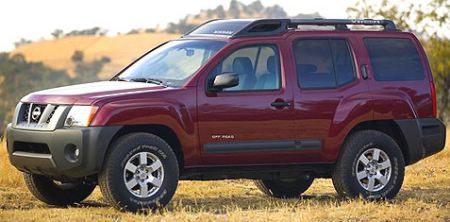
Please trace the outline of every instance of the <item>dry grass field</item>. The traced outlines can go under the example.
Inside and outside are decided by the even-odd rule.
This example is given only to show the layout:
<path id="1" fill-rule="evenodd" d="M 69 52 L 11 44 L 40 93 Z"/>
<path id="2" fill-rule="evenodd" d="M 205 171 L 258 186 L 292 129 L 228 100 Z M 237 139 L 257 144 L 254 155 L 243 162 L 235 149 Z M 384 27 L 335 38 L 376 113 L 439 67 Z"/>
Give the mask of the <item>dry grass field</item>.
<path id="1" fill-rule="evenodd" d="M 444 151 L 436 155 L 407 168 L 405 181 L 402 189 L 395 200 L 382 202 L 368 202 L 361 200 L 348 200 L 339 198 L 336 194 L 330 180 L 317 180 L 301 199 L 280 200 L 267 197 L 258 191 L 251 181 L 245 180 L 210 181 L 206 182 L 182 181 L 173 200 L 169 206 L 158 213 L 146 215 L 119 212 L 107 205 L 102 198 L 98 189 L 83 204 L 66 208 L 58 208 L 46 205 L 34 199 L 24 186 L 20 173 L 10 166 L 3 146 L 0 153 L 0 221 L 84 221 L 88 222 L 97 221 L 434 221 L 450 221 L 450 150 L 448 146 Z"/>
<path id="2" fill-rule="evenodd" d="M 111 63 L 106 64 L 99 76 L 102 78 L 107 78 L 112 76 L 141 55 L 161 43 L 168 40 L 177 38 L 181 35 L 176 34 L 158 33 L 142 34 L 120 35 L 111 37 L 105 36 L 82 36 L 66 37 L 58 39 L 41 41 L 25 45 L 16 49 L 11 53 L 21 53 L 25 55 L 28 61 L 41 62 L 55 69 L 67 69 L 72 76 L 74 65 L 71 60 L 71 57 L 76 50 L 84 51 L 83 52 L 87 61 L 100 58 L 103 56 L 107 56 L 111 58 Z"/>

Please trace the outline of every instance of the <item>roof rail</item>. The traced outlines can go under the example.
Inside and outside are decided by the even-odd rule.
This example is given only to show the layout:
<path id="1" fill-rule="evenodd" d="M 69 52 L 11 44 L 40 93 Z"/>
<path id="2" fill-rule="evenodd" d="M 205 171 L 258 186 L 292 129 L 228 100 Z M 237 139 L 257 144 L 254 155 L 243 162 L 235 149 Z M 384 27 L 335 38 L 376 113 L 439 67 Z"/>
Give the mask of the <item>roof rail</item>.
<path id="1" fill-rule="evenodd" d="M 199 36 L 224 36 L 229 38 L 233 38 L 247 36 L 265 36 L 276 35 L 289 31 L 287 30 L 295 29 L 300 25 L 334 26 L 336 30 L 349 30 L 347 25 L 358 25 L 371 26 L 376 25 L 383 26 L 385 31 L 398 31 L 393 21 L 389 20 L 357 19 L 327 19 L 317 18 L 315 19 L 217 19 L 208 21 L 200 25 L 183 35 L 182 37 Z"/>
<path id="2" fill-rule="evenodd" d="M 316 18 L 314 19 L 290 19 L 289 27 L 294 28 L 299 25 L 314 25 L 335 26 L 337 30 L 338 29 L 349 29 L 345 26 L 350 25 L 365 25 L 363 26 L 379 25 L 383 26 L 385 30 L 394 31 L 398 31 L 394 22 L 390 20 L 384 20 L 362 19 L 328 19 Z"/>

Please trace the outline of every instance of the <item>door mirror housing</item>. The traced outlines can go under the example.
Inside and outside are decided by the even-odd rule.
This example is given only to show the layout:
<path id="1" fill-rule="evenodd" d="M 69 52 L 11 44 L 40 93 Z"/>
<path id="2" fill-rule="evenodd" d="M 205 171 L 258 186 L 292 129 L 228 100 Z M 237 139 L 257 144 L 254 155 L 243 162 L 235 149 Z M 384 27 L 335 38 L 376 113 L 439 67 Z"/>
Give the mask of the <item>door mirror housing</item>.
<path id="1" fill-rule="evenodd" d="M 216 75 L 213 82 L 210 85 L 210 91 L 217 92 L 221 91 L 226 88 L 230 88 L 239 85 L 239 78 L 238 74 L 234 73 L 222 73 L 217 75 Z"/>

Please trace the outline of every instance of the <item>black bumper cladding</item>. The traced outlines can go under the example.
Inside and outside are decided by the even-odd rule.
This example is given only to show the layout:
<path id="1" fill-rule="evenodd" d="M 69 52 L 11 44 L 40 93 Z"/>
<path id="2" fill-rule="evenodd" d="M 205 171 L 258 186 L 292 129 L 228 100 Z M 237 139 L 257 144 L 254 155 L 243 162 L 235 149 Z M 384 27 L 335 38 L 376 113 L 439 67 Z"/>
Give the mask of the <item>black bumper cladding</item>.
<path id="1" fill-rule="evenodd" d="M 423 118 L 421 119 L 411 119 L 397 120 L 395 121 L 401 130 L 403 134 L 406 143 L 408 147 L 406 155 L 407 155 L 406 161 L 407 164 L 411 164 L 416 162 L 424 158 L 432 155 L 441 151 L 445 147 L 446 133 L 446 128 L 444 124 L 438 119 L 434 118 Z"/>
<path id="2" fill-rule="evenodd" d="M 109 143 L 120 128 L 120 126 L 104 127 L 71 128 L 57 129 L 53 131 L 39 131 L 13 128 L 10 124 L 7 129 L 7 147 L 11 163 L 18 169 L 22 171 L 50 176 L 57 178 L 61 177 L 66 178 L 78 178 L 95 174 L 100 170 Z M 78 149 L 78 156 L 74 159 L 73 154 L 75 149 Z"/>

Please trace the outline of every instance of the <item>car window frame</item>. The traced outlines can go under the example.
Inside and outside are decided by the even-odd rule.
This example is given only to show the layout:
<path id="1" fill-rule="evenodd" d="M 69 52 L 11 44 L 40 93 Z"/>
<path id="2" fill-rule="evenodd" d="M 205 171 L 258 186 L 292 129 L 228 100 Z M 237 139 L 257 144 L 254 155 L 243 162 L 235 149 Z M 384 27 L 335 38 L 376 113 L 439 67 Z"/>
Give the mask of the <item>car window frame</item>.
<path id="1" fill-rule="evenodd" d="M 302 90 L 318 90 L 337 89 L 342 88 L 345 86 L 350 85 L 357 81 L 358 78 L 356 66 L 354 52 L 352 47 L 348 38 L 342 37 L 301 37 L 293 40 L 291 46 L 292 53 L 294 57 L 293 58 L 295 74 L 297 82 L 297 87 Z M 338 84 L 336 72 L 335 74 L 335 60 L 333 56 L 333 52 L 331 51 L 332 60 L 333 64 L 334 77 L 336 82 L 336 86 L 334 87 L 303 87 L 300 85 L 299 76 L 297 70 L 297 65 L 296 56 L 295 52 L 294 47 L 297 41 L 299 41 L 300 40 L 328 40 L 328 45 L 330 50 L 332 50 L 329 40 L 344 40 L 347 46 L 348 51 L 350 55 L 350 59 L 352 64 L 353 76 L 353 80 L 343 84 Z"/>
<path id="2" fill-rule="evenodd" d="M 243 93 L 266 92 L 280 92 L 283 88 L 282 84 L 283 79 L 281 59 L 281 53 L 279 45 L 275 43 L 252 43 L 254 44 L 243 45 L 236 48 L 224 56 L 224 58 L 214 65 L 212 69 L 208 74 L 205 79 L 205 91 L 208 93 L 214 93 L 219 94 L 226 93 L 224 94 L 235 93 Z M 209 83 L 212 72 L 230 56 L 234 53 L 242 49 L 256 47 L 266 47 L 264 46 L 273 48 L 278 62 L 279 82 L 278 88 L 276 89 L 263 89 L 247 90 L 225 91 L 217 91 L 219 92 L 209 90 L 209 86 L 208 83 Z M 257 65 L 258 64 L 254 64 L 254 69 L 256 69 Z M 257 57 L 260 57 L 259 53 L 257 53 Z M 259 60 L 259 58 L 255 58 L 255 60 Z"/>
<path id="3" fill-rule="evenodd" d="M 426 68 L 423 63 L 423 59 L 420 52 L 419 48 L 418 48 L 416 43 L 413 39 L 405 37 L 397 37 L 377 36 L 367 36 L 362 38 L 362 42 L 364 46 L 367 53 L 368 58 L 370 65 L 372 73 L 373 79 L 378 82 L 388 82 L 409 81 L 422 81 L 426 79 L 427 77 Z M 421 79 L 396 79 L 392 80 L 386 79 L 377 79 L 377 76 L 373 66 L 372 59 L 370 55 L 369 50 L 366 44 L 366 39 L 402 39 L 410 41 L 410 42 L 416 51 L 419 59 L 420 59 L 420 63 L 422 67 L 422 74 L 423 74 Z"/>

